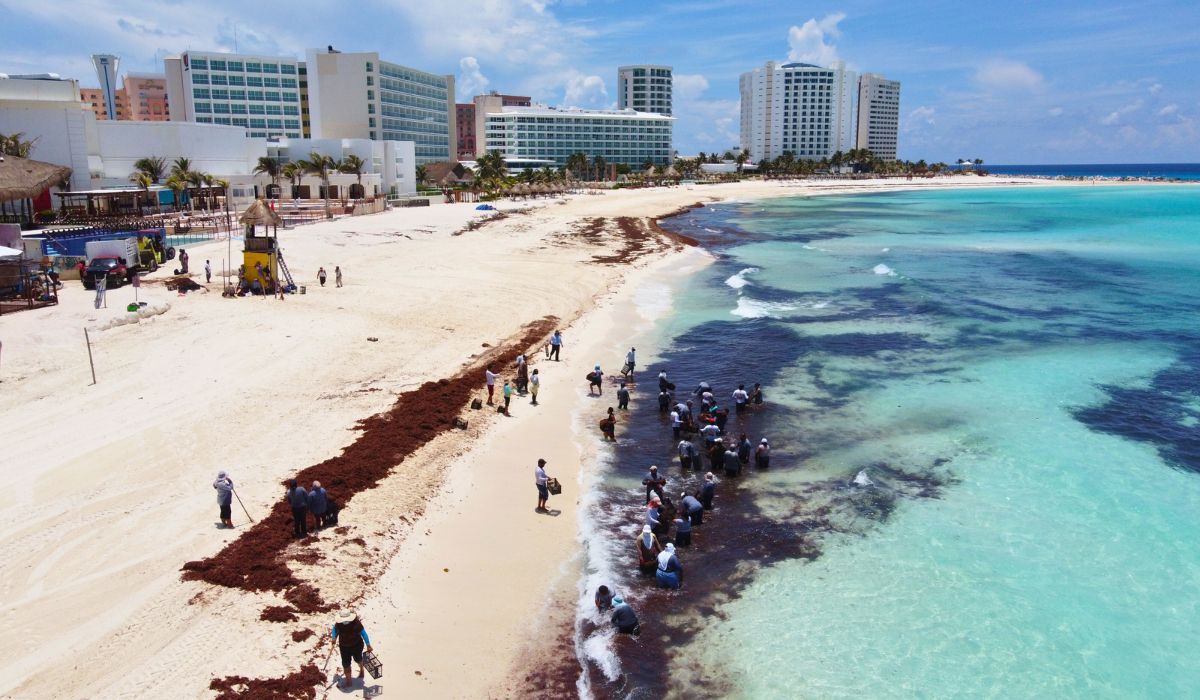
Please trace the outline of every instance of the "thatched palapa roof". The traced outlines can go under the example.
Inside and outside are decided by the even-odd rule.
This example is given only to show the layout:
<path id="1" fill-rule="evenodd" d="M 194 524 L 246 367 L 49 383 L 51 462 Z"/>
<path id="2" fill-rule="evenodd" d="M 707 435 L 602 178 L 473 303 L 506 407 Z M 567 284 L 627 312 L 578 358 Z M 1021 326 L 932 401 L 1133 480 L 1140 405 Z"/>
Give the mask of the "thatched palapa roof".
<path id="1" fill-rule="evenodd" d="M 2 156 L 0 160 L 0 201 L 4 202 L 35 198 L 50 187 L 68 180 L 72 174 L 72 168 L 48 163 L 11 156 Z"/>
<path id="2" fill-rule="evenodd" d="M 239 216 L 239 221 L 244 224 L 263 225 L 278 225 L 283 224 L 282 218 L 261 199 L 257 199 Z"/>

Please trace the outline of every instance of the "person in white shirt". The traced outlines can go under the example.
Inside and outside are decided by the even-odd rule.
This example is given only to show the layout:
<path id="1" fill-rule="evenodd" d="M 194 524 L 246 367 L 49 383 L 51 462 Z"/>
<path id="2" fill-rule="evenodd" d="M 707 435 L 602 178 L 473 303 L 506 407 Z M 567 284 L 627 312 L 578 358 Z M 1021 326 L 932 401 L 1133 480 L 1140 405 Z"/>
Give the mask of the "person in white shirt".
<path id="1" fill-rule="evenodd" d="M 735 406 L 736 412 L 740 413 L 748 406 L 749 394 L 745 391 L 744 384 L 740 384 L 737 390 L 733 392 L 732 396 L 735 401 Z"/>
<path id="2" fill-rule="evenodd" d="M 531 404 L 535 406 L 538 405 L 537 397 L 540 386 L 539 370 L 534 369 L 529 380 L 529 389 L 532 397 Z"/>
<path id="3" fill-rule="evenodd" d="M 625 365 L 622 369 L 622 374 L 627 378 L 633 374 L 636 366 L 636 348 L 631 347 L 630 351 L 626 354 Z"/>
<path id="4" fill-rule="evenodd" d="M 721 433 L 720 429 L 714 424 L 707 424 L 699 431 L 703 436 L 708 447 L 716 443 Z"/>
<path id="5" fill-rule="evenodd" d="M 493 404 L 493 397 L 495 386 L 496 374 L 492 372 L 491 366 L 485 369 L 485 377 L 488 394 L 488 398 L 487 402 L 489 406 Z"/>
<path id="6" fill-rule="evenodd" d="M 536 512 L 545 512 L 549 493 L 547 484 L 549 478 L 544 468 L 546 464 L 546 459 L 539 459 L 535 471 L 535 482 L 538 492 L 538 500 Z"/>
<path id="7" fill-rule="evenodd" d="M 676 440 L 680 439 L 682 420 L 678 412 L 679 411 L 671 411 L 670 416 L 673 432 L 673 436 Z"/>

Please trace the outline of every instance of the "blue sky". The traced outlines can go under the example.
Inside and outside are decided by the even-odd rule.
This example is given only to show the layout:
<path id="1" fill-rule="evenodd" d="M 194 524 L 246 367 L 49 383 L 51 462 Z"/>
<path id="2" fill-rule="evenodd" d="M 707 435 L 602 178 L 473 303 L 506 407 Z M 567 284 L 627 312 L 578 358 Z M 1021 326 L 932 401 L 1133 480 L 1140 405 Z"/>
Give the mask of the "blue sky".
<path id="1" fill-rule="evenodd" d="M 0 0 L 0 73 L 55 72 L 96 85 L 89 54 L 106 51 L 122 56 L 122 70 L 153 71 L 157 58 L 183 50 L 233 50 L 235 37 L 240 51 L 302 55 L 304 48 L 331 44 L 343 50 L 378 50 L 384 59 L 458 77 L 460 87 L 526 94 L 548 104 L 605 107 L 615 104 L 615 66 L 626 63 L 664 63 L 674 66 L 676 83 L 676 147 L 682 154 L 725 149 L 738 143 L 738 74 L 770 60 L 845 61 L 857 70 L 877 72 L 902 82 L 900 157 L 933 161 L 980 157 L 991 163 L 1139 162 L 1200 162 L 1200 2 L 1145 0 L 1141 2 L 899 2 L 880 0 L 821 3 L 786 3 L 751 0 L 635 1 L 625 0 L 483 0 L 318 2 L 258 3 L 224 0 L 75 0 L 35 3 Z"/>

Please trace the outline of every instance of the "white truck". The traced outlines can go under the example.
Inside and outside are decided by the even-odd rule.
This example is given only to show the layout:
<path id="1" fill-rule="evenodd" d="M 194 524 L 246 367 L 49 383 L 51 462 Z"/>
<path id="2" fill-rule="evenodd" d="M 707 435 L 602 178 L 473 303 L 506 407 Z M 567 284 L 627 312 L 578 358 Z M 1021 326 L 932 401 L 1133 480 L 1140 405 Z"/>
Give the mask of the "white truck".
<path id="1" fill-rule="evenodd" d="M 96 257 L 113 257 L 122 259 L 123 263 L 131 270 L 140 266 L 140 262 L 136 238 L 129 238 L 85 242 L 85 255 L 89 265 Z"/>

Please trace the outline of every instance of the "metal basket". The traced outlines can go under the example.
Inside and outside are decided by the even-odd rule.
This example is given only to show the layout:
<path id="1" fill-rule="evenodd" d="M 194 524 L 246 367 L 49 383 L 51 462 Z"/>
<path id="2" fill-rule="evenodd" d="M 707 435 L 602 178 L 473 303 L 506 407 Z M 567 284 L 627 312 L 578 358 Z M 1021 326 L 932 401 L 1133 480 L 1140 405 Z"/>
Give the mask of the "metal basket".
<path id="1" fill-rule="evenodd" d="M 560 482 L 555 478 L 552 477 L 547 480 L 547 488 L 550 494 L 555 495 L 561 494 L 562 488 Z"/>
<path id="2" fill-rule="evenodd" d="M 382 674 L 382 664 L 374 653 L 366 650 L 363 655 L 363 663 L 367 671 L 373 679 L 379 679 Z"/>

